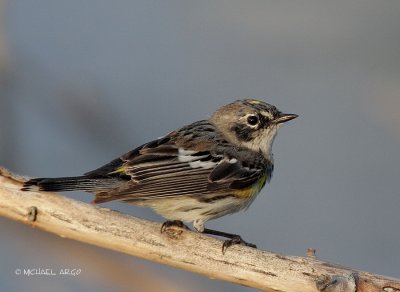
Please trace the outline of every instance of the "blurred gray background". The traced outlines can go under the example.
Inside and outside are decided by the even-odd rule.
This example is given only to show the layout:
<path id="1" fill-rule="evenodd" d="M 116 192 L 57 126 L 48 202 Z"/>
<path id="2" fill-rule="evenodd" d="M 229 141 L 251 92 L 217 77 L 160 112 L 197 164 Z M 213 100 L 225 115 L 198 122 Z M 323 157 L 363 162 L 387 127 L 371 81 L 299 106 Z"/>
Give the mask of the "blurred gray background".
<path id="1" fill-rule="evenodd" d="M 0 1 L 0 164 L 18 173 L 31 176 L 54 176 L 77 175 L 92 169 L 147 141 L 192 121 L 206 118 L 219 106 L 243 97 L 260 98 L 275 105 L 282 111 L 299 114 L 299 118 L 282 127 L 274 145 L 275 171 L 271 184 L 265 188 L 248 211 L 209 222 L 208 227 L 238 233 L 262 249 L 293 255 L 305 255 L 307 247 L 315 247 L 320 259 L 379 274 L 400 277 L 399 187 L 400 145 L 400 2 L 363 0 L 329 1 L 169 1 L 39 1 Z M 217 281 L 114 252 L 60 238 L 0 217 L 0 291 L 110 291 L 157 291 L 161 287 L 166 291 L 247 291 L 251 289 Z M 81 268 L 82 272 L 78 277 L 15 276 L 15 268 Z M 162 223 L 162 219 L 149 210 L 113 203 L 104 206 Z M 66 193 L 66 195 L 89 203 L 93 196 L 83 193 Z"/>

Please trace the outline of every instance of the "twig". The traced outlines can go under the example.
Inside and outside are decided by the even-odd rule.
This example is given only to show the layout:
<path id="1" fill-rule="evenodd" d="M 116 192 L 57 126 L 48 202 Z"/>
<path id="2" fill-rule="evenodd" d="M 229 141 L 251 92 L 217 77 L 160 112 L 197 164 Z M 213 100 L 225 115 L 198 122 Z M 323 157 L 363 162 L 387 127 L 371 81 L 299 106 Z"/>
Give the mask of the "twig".
<path id="1" fill-rule="evenodd" d="M 20 191 L 24 178 L 12 174 L 4 169 L 0 168 L 0 215 L 65 237 L 121 252 L 149 260 L 169 265 L 206 276 L 264 290 L 300 292 L 317 291 L 356 291 L 360 292 L 373 291 L 400 292 L 400 280 L 359 271 L 320 261 L 313 256 L 305 257 L 286 256 L 242 246 L 231 246 L 223 256 L 221 249 L 222 241 L 202 234 L 180 229 L 169 229 L 164 233 L 160 233 L 160 224 L 122 214 L 118 212 L 84 203 L 54 193 L 34 192 L 24 192 Z"/>

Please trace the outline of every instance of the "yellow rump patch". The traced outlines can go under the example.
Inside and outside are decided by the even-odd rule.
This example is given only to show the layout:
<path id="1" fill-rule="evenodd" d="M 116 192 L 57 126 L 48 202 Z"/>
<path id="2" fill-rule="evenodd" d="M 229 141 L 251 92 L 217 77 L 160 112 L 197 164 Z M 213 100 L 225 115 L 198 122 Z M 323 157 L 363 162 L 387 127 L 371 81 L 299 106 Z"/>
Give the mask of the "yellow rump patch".
<path id="1" fill-rule="evenodd" d="M 107 174 L 114 174 L 121 173 L 125 174 L 125 166 L 123 166 L 121 167 L 116 169 L 116 170 L 109 173 Z"/>

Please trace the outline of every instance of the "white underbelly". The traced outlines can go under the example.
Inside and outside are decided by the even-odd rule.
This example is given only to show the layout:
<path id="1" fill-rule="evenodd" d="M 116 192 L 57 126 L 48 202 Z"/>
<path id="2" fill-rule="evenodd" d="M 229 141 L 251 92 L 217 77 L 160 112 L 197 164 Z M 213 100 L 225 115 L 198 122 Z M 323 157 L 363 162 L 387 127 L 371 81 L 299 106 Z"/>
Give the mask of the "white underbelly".
<path id="1" fill-rule="evenodd" d="M 185 222 L 191 222 L 198 220 L 205 222 L 225 215 L 237 212 L 247 207 L 252 200 L 250 199 L 246 199 L 231 196 L 208 202 L 202 202 L 194 198 L 187 197 L 159 199 L 145 200 L 140 202 L 136 202 L 133 204 L 153 208 L 158 213 L 169 220 L 179 220 Z"/>

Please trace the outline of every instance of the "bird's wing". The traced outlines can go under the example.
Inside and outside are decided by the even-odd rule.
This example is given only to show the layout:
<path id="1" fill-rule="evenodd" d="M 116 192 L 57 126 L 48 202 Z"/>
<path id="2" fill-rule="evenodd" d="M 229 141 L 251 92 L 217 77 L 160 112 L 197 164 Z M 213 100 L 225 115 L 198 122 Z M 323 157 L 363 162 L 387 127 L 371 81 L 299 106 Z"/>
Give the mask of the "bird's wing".
<path id="1" fill-rule="evenodd" d="M 122 156 L 123 164 L 109 174 L 118 174 L 130 177 L 130 180 L 110 192 L 97 194 L 96 203 L 117 200 L 143 200 L 170 197 L 189 196 L 199 196 L 221 191 L 225 192 L 230 189 L 240 189 L 254 184 L 262 176 L 262 170 L 243 166 L 243 164 L 235 158 L 221 151 L 216 151 L 214 146 L 215 142 L 202 139 L 202 147 L 194 147 L 199 143 L 193 143 L 186 148 L 175 136 L 170 135 L 144 145 Z M 103 170 L 110 169 L 105 166 Z"/>
<path id="2" fill-rule="evenodd" d="M 264 175 L 265 171 L 264 167 L 247 166 L 249 165 L 244 166 L 243 163 L 234 158 L 232 159 L 225 159 L 218 164 L 209 175 L 209 179 L 208 190 L 212 191 L 216 191 L 222 189 L 228 188 L 233 190 L 238 189 L 243 189 L 252 186 L 258 182 L 260 178 Z"/>

